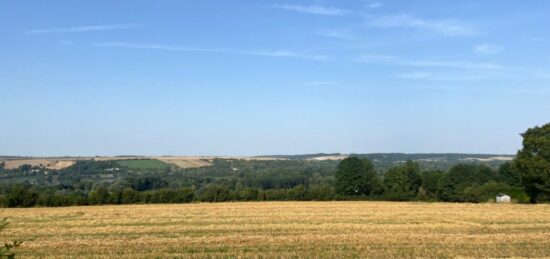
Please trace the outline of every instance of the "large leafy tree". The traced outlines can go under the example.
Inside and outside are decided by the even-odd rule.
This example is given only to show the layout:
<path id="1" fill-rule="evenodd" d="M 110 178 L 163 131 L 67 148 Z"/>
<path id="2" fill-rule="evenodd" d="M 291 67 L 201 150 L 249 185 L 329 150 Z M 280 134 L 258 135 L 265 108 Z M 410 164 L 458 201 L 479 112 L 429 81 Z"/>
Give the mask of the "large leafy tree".
<path id="1" fill-rule="evenodd" d="M 520 172 L 522 184 L 530 197 L 531 202 L 550 201 L 550 123 L 547 124 L 540 127 L 531 128 L 522 134 L 523 140 L 523 148 L 518 151 L 516 158 L 514 161 L 514 167 Z"/>
<path id="2" fill-rule="evenodd" d="M 518 187 L 522 186 L 521 185 L 521 177 L 519 172 L 514 167 L 511 162 L 506 162 L 500 166 L 498 171 L 499 173 L 500 178 L 507 184 L 511 186 Z"/>
<path id="3" fill-rule="evenodd" d="M 335 176 L 336 180 L 335 187 L 337 194 L 348 196 L 351 195 L 368 195 L 376 191 L 379 182 L 378 177 L 373 164 L 369 159 L 362 159 L 352 156 L 341 161 L 338 165 Z"/>
<path id="4" fill-rule="evenodd" d="M 389 169 L 384 176 L 384 196 L 389 199 L 394 200 L 407 200 L 414 199 L 422 182 L 421 177 L 421 172 L 419 164 L 409 160 L 405 164 L 393 167 Z"/>

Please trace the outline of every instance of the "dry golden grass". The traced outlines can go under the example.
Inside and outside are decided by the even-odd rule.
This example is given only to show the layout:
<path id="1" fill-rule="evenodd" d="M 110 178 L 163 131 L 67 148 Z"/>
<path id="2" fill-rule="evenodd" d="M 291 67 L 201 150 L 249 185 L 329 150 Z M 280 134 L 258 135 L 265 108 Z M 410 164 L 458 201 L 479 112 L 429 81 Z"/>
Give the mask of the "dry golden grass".
<path id="1" fill-rule="evenodd" d="M 389 258 L 402 257 L 550 257 L 550 205 L 453 204 L 435 203 L 345 202 L 257 202 L 251 203 L 228 203 L 206 204 L 105 206 L 53 208 L 7 209 L 1 213 L 10 217 L 11 223 L 1 239 L 17 238 L 27 240 L 17 251 L 22 258 L 42 257 L 71 258 L 79 257 L 92 258 L 126 258 L 183 257 L 187 258 L 220 257 L 322 257 L 326 258 L 359 257 Z"/>

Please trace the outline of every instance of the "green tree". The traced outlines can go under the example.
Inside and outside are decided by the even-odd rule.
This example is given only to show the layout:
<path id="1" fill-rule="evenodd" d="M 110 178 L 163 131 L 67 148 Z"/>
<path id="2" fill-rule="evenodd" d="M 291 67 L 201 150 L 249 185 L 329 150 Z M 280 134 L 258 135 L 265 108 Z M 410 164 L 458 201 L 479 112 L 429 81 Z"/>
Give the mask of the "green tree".
<path id="1" fill-rule="evenodd" d="M 476 185 L 478 186 L 482 185 L 491 180 L 498 180 L 497 175 L 488 167 L 484 165 L 466 164 L 458 164 L 450 169 L 449 171 L 441 177 L 438 183 L 438 197 L 444 201 L 453 201 L 462 202 L 467 201 L 465 197 L 465 192 L 466 188 Z"/>
<path id="2" fill-rule="evenodd" d="M 413 199 L 417 196 L 418 190 L 422 182 L 420 175 L 420 168 L 418 163 L 413 162 L 409 160 L 403 165 L 396 166 L 389 169 L 384 176 L 384 197 L 393 200 L 409 200 Z"/>
<path id="3" fill-rule="evenodd" d="M 31 207 L 36 205 L 39 195 L 34 191 L 27 186 L 22 184 L 15 184 L 6 195 L 5 199 L 5 203 L 7 207 Z"/>
<path id="4" fill-rule="evenodd" d="M 129 204 L 130 203 L 135 203 L 139 202 L 140 198 L 139 193 L 130 187 L 126 188 L 125 187 L 122 191 L 121 203 Z"/>
<path id="5" fill-rule="evenodd" d="M 290 200 L 296 200 L 301 201 L 306 200 L 306 190 L 304 185 L 298 185 L 288 191 L 289 199 Z"/>
<path id="6" fill-rule="evenodd" d="M 429 170 L 431 171 L 426 171 L 421 173 L 422 184 L 420 188 L 419 189 L 419 198 L 428 199 L 435 199 L 437 198 L 438 188 L 438 184 L 439 180 L 442 176 L 444 173 L 443 171 L 435 170 Z"/>
<path id="7" fill-rule="evenodd" d="M 379 180 L 373 164 L 369 159 L 361 159 L 353 156 L 344 159 L 338 164 L 336 173 L 335 174 L 336 181 L 335 185 L 337 194 L 346 196 L 355 195 L 369 195 L 379 186 Z"/>
<path id="8" fill-rule="evenodd" d="M 194 193 L 194 189 L 189 187 L 184 187 L 179 189 L 178 189 L 176 193 L 176 202 L 181 203 L 188 203 L 193 201 L 195 197 Z"/>
<path id="9" fill-rule="evenodd" d="M 224 185 L 212 184 L 208 184 L 204 189 L 201 195 L 200 196 L 202 201 L 213 202 L 220 202 L 228 200 L 230 195 L 228 187 Z"/>
<path id="10" fill-rule="evenodd" d="M 329 200 L 333 200 L 335 197 L 335 193 L 334 188 L 328 185 L 314 185 L 316 186 L 311 186 L 308 190 L 307 195 L 309 200 L 325 201 Z"/>
<path id="11" fill-rule="evenodd" d="M 245 188 L 239 191 L 239 199 L 245 201 L 249 201 L 258 200 L 259 198 L 259 192 L 257 189 L 251 188 Z"/>
<path id="12" fill-rule="evenodd" d="M 490 181 L 482 185 L 475 184 L 469 187 L 464 190 L 464 200 L 470 202 L 483 202 L 490 201 L 494 202 L 496 195 L 500 193 L 504 193 L 510 196 L 515 202 L 524 203 L 529 201 L 528 195 L 525 193 L 521 187 L 514 187 L 507 184 L 503 182 Z"/>
<path id="13" fill-rule="evenodd" d="M 108 190 L 106 187 L 100 186 L 90 192 L 89 197 L 89 202 L 92 204 L 105 204 L 109 203 L 110 199 L 110 195 Z"/>
<path id="14" fill-rule="evenodd" d="M 498 171 L 500 176 L 505 183 L 511 186 L 515 186 L 517 187 L 521 186 L 521 176 L 518 170 L 514 167 L 512 163 L 508 162 L 506 162 L 500 166 Z"/>
<path id="15" fill-rule="evenodd" d="M 550 201 L 550 122 L 540 127 L 531 128 L 522 134 L 523 140 L 523 148 L 519 150 L 513 164 L 514 166 L 519 172 L 521 176 L 521 182 L 530 197 L 531 202 L 535 202 Z"/>

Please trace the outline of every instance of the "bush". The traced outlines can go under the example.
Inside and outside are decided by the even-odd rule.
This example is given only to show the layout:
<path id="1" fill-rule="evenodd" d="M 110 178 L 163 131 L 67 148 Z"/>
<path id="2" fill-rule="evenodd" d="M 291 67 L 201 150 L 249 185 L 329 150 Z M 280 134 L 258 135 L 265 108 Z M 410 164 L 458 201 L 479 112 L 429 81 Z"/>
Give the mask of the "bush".
<path id="1" fill-rule="evenodd" d="M 5 205 L 8 207 L 30 207 L 35 206 L 39 197 L 37 193 L 31 190 L 25 186 L 21 184 L 15 184 L 10 190 L 7 194 L 5 198 Z"/>
<path id="2" fill-rule="evenodd" d="M 519 203 L 529 203 L 529 196 L 524 192 L 523 188 L 519 187 L 514 187 L 509 185 L 505 183 L 500 182 L 490 181 L 480 186 L 476 185 L 466 188 L 464 192 L 464 197 L 465 201 L 472 202 L 478 202 L 495 201 L 496 195 L 500 193 L 504 193 L 508 195 L 515 201 Z"/>
<path id="3" fill-rule="evenodd" d="M 230 196 L 229 190 L 227 186 L 223 185 L 211 184 L 205 187 L 200 195 L 200 199 L 201 201 L 212 202 L 221 202 L 229 200 Z"/>
<path id="4" fill-rule="evenodd" d="M 326 185 L 316 185 L 318 186 L 313 186 L 308 189 L 308 193 L 307 194 L 308 200 L 312 200 L 323 201 L 333 200 L 335 197 L 335 193 L 334 189 L 330 186 Z"/>
<path id="5" fill-rule="evenodd" d="M 260 198 L 260 194 L 258 190 L 253 188 L 245 188 L 238 193 L 238 199 L 244 201 L 252 201 L 257 200 Z"/>

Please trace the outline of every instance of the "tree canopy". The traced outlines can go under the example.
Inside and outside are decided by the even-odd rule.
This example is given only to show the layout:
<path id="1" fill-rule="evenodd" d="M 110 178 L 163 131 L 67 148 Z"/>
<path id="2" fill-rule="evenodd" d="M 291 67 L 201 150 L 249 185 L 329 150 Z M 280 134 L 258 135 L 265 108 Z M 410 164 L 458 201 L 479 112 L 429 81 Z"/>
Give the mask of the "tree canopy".
<path id="1" fill-rule="evenodd" d="M 514 162 L 514 166 L 520 173 L 522 183 L 532 202 L 546 201 L 550 201 L 550 122 L 540 127 L 529 128 L 525 133 L 521 134 L 523 138 L 523 148 L 518 151 L 516 158 Z"/>
<path id="2" fill-rule="evenodd" d="M 344 159 L 339 163 L 335 175 L 336 181 L 335 185 L 336 193 L 340 195 L 369 195 L 378 187 L 378 177 L 373 164 L 369 159 L 362 159 L 353 156 Z"/>

